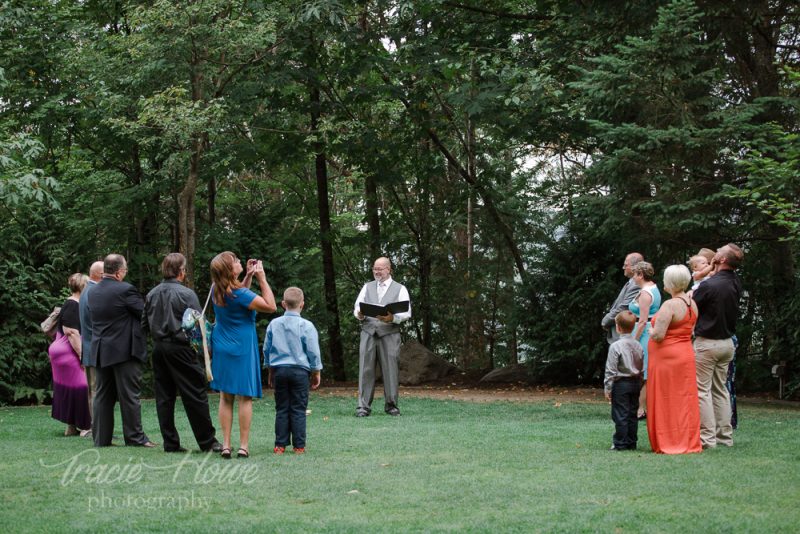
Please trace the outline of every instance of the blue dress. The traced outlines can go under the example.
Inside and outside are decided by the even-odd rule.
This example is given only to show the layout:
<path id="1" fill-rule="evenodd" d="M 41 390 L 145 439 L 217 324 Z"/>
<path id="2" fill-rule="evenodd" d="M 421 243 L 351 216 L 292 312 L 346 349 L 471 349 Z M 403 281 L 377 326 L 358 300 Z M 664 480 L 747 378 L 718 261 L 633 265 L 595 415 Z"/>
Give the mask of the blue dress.
<path id="1" fill-rule="evenodd" d="M 639 340 L 644 352 L 643 373 L 645 381 L 647 379 L 648 357 L 648 346 L 650 327 L 650 319 L 648 321 Z M 652 299 L 648 317 L 652 318 L 659 309 L 662 302 L 662 298 L 657 286 L 653 285 L 645 290 L 650 292 Z M 628 309 L 637 317 L 637 322 L 640 317 L 640 309 L 637 296 L 629 304 Z M 634 334 L 638 326 L 638 324 L 634 329 Z"/>
<path id="2" fill-rule="evenodd" d="M 256 311 L 247 309 L 257 295 L 247 288 L 233 289 L 232 295 L 225 297 L 225 306 L 213 305 L 216 321 L 211 337 L 212 357 L 211 365 L 213 377 L 210 388 L 224 393 L 262 398 L 261 372 L 255 321 Z"/>

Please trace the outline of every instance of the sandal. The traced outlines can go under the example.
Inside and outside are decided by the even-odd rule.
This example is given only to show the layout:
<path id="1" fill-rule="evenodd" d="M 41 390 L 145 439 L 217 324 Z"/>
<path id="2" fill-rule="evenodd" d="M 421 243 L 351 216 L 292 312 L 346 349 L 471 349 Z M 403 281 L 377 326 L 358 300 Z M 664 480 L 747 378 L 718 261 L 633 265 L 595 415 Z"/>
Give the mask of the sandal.
<path id="1" fill-rule="evenodd" d="M 230 448 L 225 447 L 223 448 L 222 448 L 220 452 L 221 458 L 226 459 L 231 459 L 232 455 L 232 452 Z"/>
<path id="2" fill-rule="evenodd" d="M 247 449 L 243 448 L 240 447 L 237 452 L 237 457 L 240 458 L 249 458 L 249 453 Z"/>

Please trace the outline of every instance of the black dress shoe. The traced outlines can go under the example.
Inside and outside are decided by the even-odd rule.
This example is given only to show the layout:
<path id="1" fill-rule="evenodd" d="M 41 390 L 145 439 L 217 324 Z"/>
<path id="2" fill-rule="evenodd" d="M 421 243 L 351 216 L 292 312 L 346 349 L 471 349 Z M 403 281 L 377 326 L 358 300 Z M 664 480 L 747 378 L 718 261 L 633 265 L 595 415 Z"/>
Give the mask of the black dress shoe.
<path id="1" fill-rule="evenodd" d="M 400 414 L 400 412 L 398 408 L 397 407 L 393 407 L 386 411 L 387 414 L 391 416 L 399 416 Z"/>
<path id="2" fill-rule="evenodd" d="M 371 414 L 369 412 L 361 410 L 360 410 L 356 412 L 355 416 L 358 417 L 367 417 Z"/>
<path id="3" fill-rule="evenodd" d="M 222 448 L 222 444 L 218 441 L 214 441 L 214 442 L 210 447 L 202 448 L 201 449 L 202 452 L 212 452 L 217 453 L 221 452 Z"/>
<path id="4" fill-rule="evenodd" d="M 186 449 L 182 447 L 177 447 L 179 448 L 165 449 L 165 452 L 170 453 L 183 453 L 188 452 L 187 449 Z"/>

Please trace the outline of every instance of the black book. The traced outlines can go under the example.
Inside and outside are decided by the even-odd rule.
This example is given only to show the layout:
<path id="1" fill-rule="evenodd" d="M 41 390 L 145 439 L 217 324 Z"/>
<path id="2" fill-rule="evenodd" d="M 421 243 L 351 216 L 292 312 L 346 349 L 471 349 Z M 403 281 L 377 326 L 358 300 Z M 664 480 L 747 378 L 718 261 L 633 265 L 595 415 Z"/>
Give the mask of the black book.
<path id="1" fill-rule="evenodd" d="M 390 313 L 394 314 L 406 312 L 409 310 L 409 301 L 400 301 L 398 302 L 394 302 L 383 305 L 370 304 L 363 302 L 359 303 L 360 310 L 363 315 L 370 317 L 384 316 Z"/>

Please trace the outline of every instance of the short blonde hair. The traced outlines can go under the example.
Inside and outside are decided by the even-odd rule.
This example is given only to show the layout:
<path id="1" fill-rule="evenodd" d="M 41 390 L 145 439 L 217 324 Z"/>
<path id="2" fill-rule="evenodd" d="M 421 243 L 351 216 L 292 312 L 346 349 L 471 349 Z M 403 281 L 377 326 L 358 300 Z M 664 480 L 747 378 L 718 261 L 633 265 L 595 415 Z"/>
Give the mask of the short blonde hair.
<path id="1" fill-rule="evenodd" d="M 685 291 L 689 285 L 692 278 L 689 269 L 683 265 L 670 265 L 665 269 L 663 279 L 664 289 L 668 291 L 673 290 Z"/>
<path id="2" fill-rule="evenodd" d="M 715 251 L 708 248 L 701 248 L 696 255 L 704 257 L 709 262 L 707 263 L 711 263 L 715 256 Z"/>
<path id="3" fill-rule="evenodd" d="M 688 264 L 690 269 L 695 270 L 696 268 L 697 262 L 702 259 L 702 260 L 706 260 L 706 264 L 710 264 L 710 262 L 705 256 L 701 255 L 696 255 L 692 257 L 688 260 Z"/>
<path id="4" fill-rule="evenodd" d="M 86 285 L 88 280 L 87 276 L 81 273 L 73 273 L 68 279 L 68 284 L 69 288 L 72 293 L 78 293 L 82 292 Z"/>
<path id="5" fill-rule="evenodd" d="M 286 304 L 289 309 L 296 309 L 304 300 L 304 294 L 302 290 L 298 287 L 291 286 L 285 290 L 283 296 L 283 300 Z"/>

